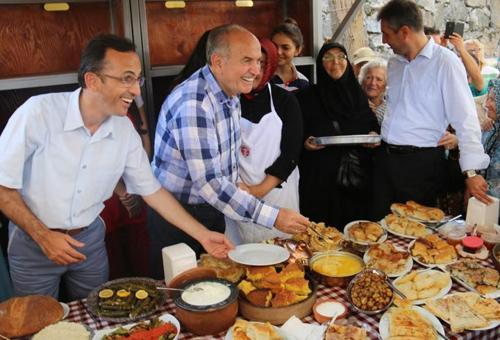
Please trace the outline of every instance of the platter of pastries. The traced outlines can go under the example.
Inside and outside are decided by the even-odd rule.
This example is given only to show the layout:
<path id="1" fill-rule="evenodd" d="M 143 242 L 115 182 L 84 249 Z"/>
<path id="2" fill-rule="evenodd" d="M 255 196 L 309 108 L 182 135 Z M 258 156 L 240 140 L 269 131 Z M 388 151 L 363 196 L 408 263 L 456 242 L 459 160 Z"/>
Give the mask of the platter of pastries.
<path id="1" fill-rule="evenodd" d="M 346 239 L 355 243 L 365 245 L 372 245 L 384 242 L 387 238 L 387 233 L 383 227 L 378 223 L 365 220 L 360 220 L 358 221 L 354 221 L 347 224 L 344 229 L 344 235 Z"/>
<path id="2" fill-rule="evenodd" d="M 432 230 L 426 227 L 426 225 L 420 222 L 412 220 L 406 217 L 393 214 L 388 214 L 385 218 L 381 220 L 381 226 L 385 228 L 389 233 L 405 238 L 414 239 L 425 236 L 432 233 Z"/>
<path id="3" fill-rule="evenodd" d="M 366 330 L 362 328 L 351 325 L 343 325 L 331 323 L 326 330 L 324 340 L 342 340 L 346 339 L 355 340 L 366 340 L 368 339 Z"/>
<path id="4" fill-rule="evenodd" d="M 416 305 L 425 303 L 426 300 L 430 298 L 436 298 L 445 296 L 450 290 L 452 286 L 452 282 L 449 274 L 447 273 L 436 270 L 424 269 L 426 270 L 412 271 L 406 275 L 399 278 L 394 281 L 395 287 L 403 293 L 411 303 Z"/>
<path id="5" fill-rule="evenodd" d="M 382 339 L 387 340 L 418 340 L 434 340 L 440 338 L 436 331 L 437 331 L 444 335 L 444 330 L 442 325 L 439 321 L 433 314 L 422 308 L 417 306 L 412 306 L 407 308 L 393 307 L 386 311 L 382 317 L 379 324 L 379 332 Z"/>
<path id="6" fill-rule="evenodd" d="M 293 236 L 293 240 L 297 241 L 301 241 L 305 242 L 311 251 L 315 252 L 319 252 L 331 250 L 338 250 L 343 246 L 344 242 L 344 238 L 342 233 L 335 228 L 331 226 L 326 226 L 324 222 L 318 223 L 311 222 L 309 227 L 307 228 L 305 232 L 300 233 Z"/>
<path id="7" fill-rule="evenodd" d="M 438 317 L 450 325 L 452 332 L 457 333 L 467 330 L 484 330 L 494 328 L 500 326 L 500 305 L 495 299 L 483 298 L 479 294 L 472 292 L 460 293 L 451 294 L 441 298 L 431 299 L 426 303 L 425 308 Z"/>
<path id="8" fill-rule="evenodd" d="M 479 261 L 471 259 L 462 259 L 454 263 L 446 266 L 445 268 L 451 275 L 453 279 L 470 290 L 474 290 L 485 297 L 492 298 L 496 298 L 500 297 L 500 273 L 495 269 L 486 267 Z"/>
<path id="9" fill-rule="evenodd" d="M 402 216 L 422 222 L 431 223 L 435 223 L 440 222 L 444 219 L 445 215 L 441 209 L 430 207 L 425 206 L 418 203 L 414 201 L 407 201 L 406 204 L 402 203 L 393 203 L 390 207 L 391 211 L 399 216 Z"/>
<path id="10" fill-rule="evenodd" d="M 309 282 L 305 277 L 304 271 L 297 263 L 291 263 L 278 272 L 274 266 L 254 267 L 246 267 L 246 278 L 237 285 L 245 299 L 254 305 L 261 307 L 281 307 L 286 306 L 300 302 L 308 298 L 312 291 L 309 286 Z"/>
<path id="11" fill-rule="evenodd" d="M 363 259 L 367 267 L 377 269 L 382 271 L 390 277 L 398 277 L 410 271 L 413 265 L 413 261 L 408 251 L 393 245 L 388 242 L 384 242 L 384 243 L 371 246 L 369 250 L 364 255 Z"/>
<path id="12" fill-rule="evenodd" d="M 409 245 L 409 249 L 412 256 L 415 261 L 420 264 L 427 267 L 433 267 L 437 265 L 446 265 L 457 261 L 458 256 L 455 248 L 442 239 L 436 234 L 431 234 L 424 237 L 411 241 Z"/>
<path id="13" fill-rule="evenodd" d="M 238 318 L 235 323 L 228 331 L 225 336 L 225 340 L 257 340 L 261 339 L 278 340 L 286 339 L 282 334 L 279 329 L 268 322 L 264 323 L 260 322 L 247 321 L 243 319 Z"/>

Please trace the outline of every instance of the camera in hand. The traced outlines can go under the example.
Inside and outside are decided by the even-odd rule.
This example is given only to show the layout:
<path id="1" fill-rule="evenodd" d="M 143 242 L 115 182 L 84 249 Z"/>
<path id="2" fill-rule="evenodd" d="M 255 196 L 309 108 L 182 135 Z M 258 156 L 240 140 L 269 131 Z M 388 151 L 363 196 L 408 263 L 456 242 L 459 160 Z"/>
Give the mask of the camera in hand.
<path id="1" fill-rule="evenodd" d="M 460 22 L 450 21 L 451 22 L 447 22 L 446 25 L 444 36 L 447 40 L 453 33 L 456 33 L 463 37 L 464 31 L 464 23 Z"/>

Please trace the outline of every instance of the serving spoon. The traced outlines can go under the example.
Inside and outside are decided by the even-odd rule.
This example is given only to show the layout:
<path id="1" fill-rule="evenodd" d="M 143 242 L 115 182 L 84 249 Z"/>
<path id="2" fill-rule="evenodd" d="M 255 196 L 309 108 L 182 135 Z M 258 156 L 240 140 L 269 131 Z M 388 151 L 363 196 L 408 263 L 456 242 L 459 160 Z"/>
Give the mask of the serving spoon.
<path id="1" fill-rule="evenodd" d="M 201 287 L 191 287 L 187 289 L 176 288 L 168 287 L 157 286 L 156 289 L 160 290 L 164 290 L 181 291 L 188 291 L 195 292 L 202 291 L 205 290 Z"/>

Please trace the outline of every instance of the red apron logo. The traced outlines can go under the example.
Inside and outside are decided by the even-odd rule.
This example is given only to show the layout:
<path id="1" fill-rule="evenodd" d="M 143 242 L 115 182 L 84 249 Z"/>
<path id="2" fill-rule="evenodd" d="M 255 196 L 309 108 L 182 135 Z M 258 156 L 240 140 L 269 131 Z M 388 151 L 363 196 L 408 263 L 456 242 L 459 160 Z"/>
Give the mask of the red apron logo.
<path id="1" fill-rule="evenodd" d="M 240 149 L 242 156 L 246 158 L 247 157 L 250 155 L 250 148 L 248 146 L 244 145 L 243 144 L 240 148 Z"/>

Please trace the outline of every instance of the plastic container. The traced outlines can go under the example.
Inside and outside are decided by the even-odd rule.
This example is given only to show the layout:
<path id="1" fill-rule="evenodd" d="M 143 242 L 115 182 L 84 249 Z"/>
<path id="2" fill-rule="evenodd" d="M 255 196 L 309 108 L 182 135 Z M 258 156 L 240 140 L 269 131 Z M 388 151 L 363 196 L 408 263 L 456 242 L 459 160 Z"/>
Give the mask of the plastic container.
<path id="1" fill-rule="evenodd" d="M 471 253 L 475 253 L 477 251 L 482 247 L 484 242 L 483 241 L 480 237 L 474 236 L 466 236 L 462 241 L 462 243 L 464 251 Z"/>
<path id="2" fill-rule="evenodd" d="M 185 243 L 181 243 L 170 246 L 162 248 L 162 254 L 163 264 L 165 279 L 165 284 L 168 285 L 173 277 L 189 269 L 197 267 L 196 256 L 195 252 Z"/>
<path id="3" fill-rule="evenodd" d="M 480 235 L 484 242 L 484 244 L 488 250 L 491 250 L 495 245 L 500 243 L 500 233 L 496 232 L 485 232 Z"/>
<path id="4" fill-rule="evenodd" d="M 464 225 L 450 224 L 451 225 L 446 225 L 440 228 L 439 229 L 439 235 L 443 238 L 451 245 L 453 245 L 460 244 L 465 237 L 467 236 L 466 231 L 466 229 Z"/>

